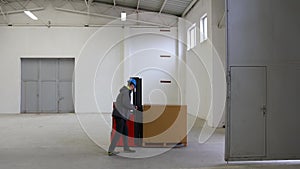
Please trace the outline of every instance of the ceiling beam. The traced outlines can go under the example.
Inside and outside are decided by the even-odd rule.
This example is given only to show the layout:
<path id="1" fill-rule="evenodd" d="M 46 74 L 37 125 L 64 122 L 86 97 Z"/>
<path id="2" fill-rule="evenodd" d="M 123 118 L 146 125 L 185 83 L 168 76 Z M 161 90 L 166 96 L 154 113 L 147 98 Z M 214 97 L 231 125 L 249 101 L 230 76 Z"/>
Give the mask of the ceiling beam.
<path id="1" fill-rule="evenodd" d="M 30 0 L 28 0 L 23 4 L 25 7 L 29 4 Z"/>
<path id="2" fill-rule="evenodd" d="M 5 0 L 1 0 L 2 3 L 9 3 Z"/>
<path id="3" fill-rule="evenodd" d="M 112 7 L 116 7 L 121 9 L 125 8 L 126 9 L 130 9 L 128 10 L 132 9 L 133 11 L 137 11 L 136 7 L 125 6 L 125 5 L 120 4 L 116 4 L 116 6 L 113 5 L 115 4 L 111 4 L 114 2 L 110 1 L 110 3 L 106 2 L 94 1 L 95 4 L 100 4 L 107 5 Z M 139 4 L 139 8 L 138 9 L 143 11 L 146 12 L 157 13 L 158 15 L 159 11 L 155 10 L 157 11 L 153 10 L 145 9 L 140 9 L 140 5 Z M 176 15 L 168 13 L 165 13 L 165 14 L 173 16 L 174 16 L 178 17 Z M 140 4 L 142 3 L 142 1 L 140 0 Z"/>
<path id="4" fill-rule="evenodd" d="M 17 0 L 15 1 L 23 8 L 24 8 L 25 11 L 26 9 L 26 8 L 22 3 Z"/>
<path id="5" fill-rule="evenodd" d="M 7 18 L 4 12 L 3 11 L 1 5 L 0 7 L 0 11 L 3 16 L 4 20 L 8 23 Z"/>
<path id="6" fill-rule="evenodd" d="M 132 12 L 136 11 L 135 7 L 130 7 L 118 4 L 117 6 L 116 4 L 116 8 L 118 8 L 122 10 L 124 9 L 126 11 L 127 10 L 131 11 L 132 9 Z M 105 5 L 112 7 L 114 7 L 113 4 L 104 2 L 94 1 L 94 3 Z M 156 12 L 154 11 L 145 9 L 141 9 L 145 12 Z"/>
<path id="7" fill-rule="evenodd" d="M 218 23 L 218 28 L 221 29 L 225 26 L 225 21 L 226 11 L 224 11 L 224 13 L 222 17 Z"/>
<path id="8" fill-rule="evenodd" d="M 193 7 L 198 1 L 199 0 L 193 0 L 187 7 L 182 14 L 182 17 L 185 17 L 186 15 Z"/>
<path id="9" fill-rule="evenodd" d="M 86 8 L 87 8 L 87 12 L 90 13 L 90 0 L 85 0 Z M 88 16 L 89 16 L 89 15 L 88 14 Z"/>
<path id="10" fill-rule="evenodd" d="M 20 10 L 8 11 L 4 12 L 6 15 L 11 14 L 19 13 L 23 13 L 24 11 L 24 9 Z M 36 8 L 28 8 L 25 10 L 33 11 L 37 11 L 44 10 L 44 8 L 43 7 L 40 7 Z"/>
<path id="11" fill-rule="evenodd" d="M 80 14 L 86 15 L 90 15 L 93 16 L 102 17 L 110 19 L 121 19 L 117 16 L 113 16 L 107 15 L 96 13 L 88 13 L 85 11 L 81 11 L 68 9 L 60 8 L 55 8 L 56 10 L 61 11 Z M 128 21 L 141 23 L 149 25 L 161 27 L 167 28 L 171 27 L 169 25 L 156 23 L 155 22 L 139 20 L 135 19 L 127 19 Z"/>
<path id="12" fill-rule="evenodd" d="M 91 5 L 93 2 L 93 0 L 88 0 L 88 5 Z"/>
<path id="13" fill-rule="evenodd" d="M 15 7 L 11 5 L 11 3 L 6 2 L 8 1 L 1 0 L 2 4 L 4 4 L 15 10 L 17 10 L 17 8 L 15 8 Z"/>
<path id="14" fill-rule="evenodd" d="M 138 0 L 137 5 L 136 11 L 137 10 L 138 11 L 139 10 L 140 2 L 142 0 Z"/>
<path id="15" fill-rule="evenodd" d="M 161 14 L 167 2 L 167 0 L 164 0 L 164 1 L 160 9 L 159 14 Z"/>

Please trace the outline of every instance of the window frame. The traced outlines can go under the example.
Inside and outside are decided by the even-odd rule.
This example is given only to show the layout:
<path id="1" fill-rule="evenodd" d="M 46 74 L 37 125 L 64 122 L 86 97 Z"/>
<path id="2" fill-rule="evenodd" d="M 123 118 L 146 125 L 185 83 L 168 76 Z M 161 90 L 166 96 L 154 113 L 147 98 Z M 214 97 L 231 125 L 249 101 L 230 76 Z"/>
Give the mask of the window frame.
<path id="1" fill-rule="evenodd" d="M 208 17 L 206 12 L 200 19 L 200 43 L 202 43 L 206 41 L 207 39 L 208 41 Z"/>
<path id="2" fill-rule="evenodd" d="M 196 23 L 193 24 L 193 25 L 188 28 L 187 33 L 187 50 L 189 50 L 193 48 L 197 45 L 197 34 Z"/>

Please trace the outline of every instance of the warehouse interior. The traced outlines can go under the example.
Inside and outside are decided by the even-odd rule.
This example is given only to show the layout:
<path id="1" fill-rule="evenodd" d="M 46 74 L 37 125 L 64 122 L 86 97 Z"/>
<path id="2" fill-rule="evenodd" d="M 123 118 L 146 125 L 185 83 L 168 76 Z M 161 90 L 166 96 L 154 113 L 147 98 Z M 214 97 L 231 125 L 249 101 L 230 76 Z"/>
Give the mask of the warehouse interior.
<path id="1" fill-rule="evenodd" d="M 300 140 L 298 123 L 299 115 L 300 57 L 298 48 L 299 32 L 300 1 L 294 0 L 96 0 L 0 0 L 0 75 L 2 79 L 0 87 L 0 168 L 28 169 L 71 168 L 195 168 L 211 169 L 226 168 L 264 169 L 273 168 L 287 169 L 300 168 L 300 150 L 298 144 Z M 143 146 L 133 146 L 137 153 L 127 154 L 122 152 L 117 156 L 107 156 L 107 150 L 110 142 L 112 127 L 112 106 L 121 88 L 131 76 L 142 78 L 142 104 L 153 108 L 150 116 L 159 119 L 168 110 L 179 106 L 179 114 L 170 128 L 162 133 L 163 137 L 151 138 L 142 138 Z M 162 146 L 152 147 L 145 146 L 147 140 L 156 145 L 165 135 L 177 136 L 176 143 L 185 139 L 185 146 L 177 148 L 167 144 L 163 140 Z M 155 131 L 170 122 L 166 119 L 159 124 L 155 123 Z M 148 117 L 145 113 L 143 122 L 151 124 L 152 120 L 144 122 Z M 169 117 L 173 116 L 175 112 L 170 112 Z"/>

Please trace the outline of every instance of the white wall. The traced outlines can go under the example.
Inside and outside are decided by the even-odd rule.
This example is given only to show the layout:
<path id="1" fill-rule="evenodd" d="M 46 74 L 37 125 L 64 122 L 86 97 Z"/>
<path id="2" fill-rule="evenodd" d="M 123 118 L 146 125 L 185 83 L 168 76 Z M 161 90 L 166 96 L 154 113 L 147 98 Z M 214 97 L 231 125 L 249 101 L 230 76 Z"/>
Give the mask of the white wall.
<path id="1" fill-rule="evenodd" d="M 176 44 L 177 28 L 172 28 L 170 32 L 160 32 L 160 28 L 129 28 L 115 27 L 89 28 L 66 28 L 22 27 L 0 27 L 1 44 L 0 49 L 0 77 L 2 81 L 0 90 L 1 94 L 0 99 L 1 102 L 0 113 L 20 113 L 21 75 L 20 58 L 32 57 L 41 58 L 63 58 L 67 57 L 75 58 L 75 79 L 74 88 L 75 110 L 77 113 L 92 112 L 110 112 L 112 108 L 111 104 L 115 99 L 120 87 L 125 84 L 128 77 L 137 75 L 144 78 L 144 103 L 153 103 L 160 104 L 164 102 L 167 104 L 179 104 L 181 99 L 178 94 L 177 75 L 177 58 L 176 54 L 177 48 Z M 172 84 L 161 85 L 158 80 L 172 80 Z M 171 55 L 171 58 L 160 58 L 159 55 Z M 147 67 L 152 68 L 147 71 L 139 72 Z M 166 100 L 161 100 L 161 95 L 167 96 Z M 125 60 L 125 65 L 121 63 Z M 127 39 L 124 41 L 125 35 Z"/>
<path id="2" fill-rule="evenodd" d="M 159 28 L 134 28 L 126 27 L 124 28 L 102 28 L 90 39 L 88 44 L 94 44 L 80 54 L 80 64 L 86 64 L 80 66 L 83 74 L 89 71 L 88 75 L 76 79 L 77 83 L 87 85 L 79 85 L 85 88 L 83 93 L 87 97 L 78 96 L 77 103 L 82 109 L 76 111 L 81 112 L 90 111 L 94 112 L 93 107 L 97 106 L 97 112 L 111 112 L 112 107 L 112 103 L 116 98 L 120 88 L 127 83 L 128 77 L 137 76 L 142 77 L 143 83 L 143 104 L 179 104 L 180 98 L 178 98 L 178 87 L 176 84 L 177 70 L 176 59 L 177 61 L 176 50 L 177 52 L 176 41 L 177 29 L 172 27 L 170 32 L 161 32 Z M 160 84 L 159 80 L 172 80 L 172 84 Z M 161 58 L 160 55 L 171 55 L 171 58 Z M 96 102 L 90 102 L 96 97 Z M 88 71 L 86 70 L 88 66 Z"/>
<path id="3" fill-rule="evenodd" d="M 153 28 L 128 28 L 125 35 L 125 50 L 124 73 L 124 77 L 137 76 L 141 77 L 143 80 L 143 104 L 181 104 L 182 100 L 180 96 L 180 86 L 177 76 L 178 72 L 177 63 L 178 58 L 177 53 L 177 28 L 172 28 L 167 31 L 160 31 L 167 29 Z M 171 80 L 171 84 L 164 84 L 160 83 L 160 80 Z M 162 55 L 167 55 L 172 56 L 167 58 L 159 57 Z"/>
<path id="4" fill-rule="evenodd" d="M 179 28 L 183 28 L 181 32 L 182 39 L 186 42 L 186 38 L 187 30 L 192 24 L 196 23 L 197 27 L 197 44 L 195 48 L 186 52 L 186 58 L 185 60 L 188 68 L 186 77 L 191 80 L 194 75 L 196 81 L 190 80 L 186 85 L 186 100 L 188 107 L 188 112 L 208 121 L 209 125 L 214 127 L 223 125 L 224 121 L 223 111 L 225 104 L 226 91 L 225 70 L 224 64 L 226 59 L 225 40 L 225 28 L 219 28 L 217 26 L 223 15 L 225 10 L 225 0 L 200 0 L 184 19 L 179 21 Z M 199 29 L 200 23 L 200 19 L 206 12 L 208 19 L 208 39 L 200 44 L 200 33 Z M 200 96 L 199 98 L 195 97 L 195 89 L 198 88 Z"/>
<path id="5" fill-rule="evenodd" d="M 186 17 L 186 28 L 183 34 L 186 34 L 187 30 L 192 24 L 196 23 L 197 31 L 197 43 L 196 47 L 186 53 L 186 60 L 187 66 L 191 69 L 191 73 L 195 76 L 196 83 L 191 83 L 187 82 L 187 90 L 186 96 L 188 107 L 188 112 L 194 115 L 198 115 L 201 119 L 207 119 L 207 116 L 210 109 L 211 89 L 210 80 L 211 82 L 210 76 L 212 72 L 211 70 L 212 60 L 211 46 L 208 41 L 206 41 L 200 44 L 200 37 L 199 33 L 200 19 L 205 13 L 207 13 L 208 21 L 208 31 L 209 33 L 207 37 L 211 39 L 211 0 L 200 0 L 195 6 Z M 199 89 L 200 97 L 199 99 L 195 99 L 194 93 L 197 88 Z M 191 77 L 188 71 L 187 77 Z"/>
<path id="6" fill-rule="evenodd" d="M 71 57 L 75 58 L 86 40 L 96 29 L 72 28 L 34 28 L 30 27 L 26 28 L 4 27 L 0 27 L 0 63 L 0 75 L 1 81 L 0 94 L 1 92 L 0 99 L 1 104 L 0 111 L 2 113 L 20 113 L 21 85 L 21 66 L 20 62 L 22 57 L 36 57 L 40 58 L 49 57 L 58 57 L 62 58 L 67 57 Z"/>
<path id="7" fill-rule="evenodd" d="M 111 79 L 114 68 L 114 65 L 118 65 L 123 55 L 118 49 L 108 50 L 121 39 L 123 32 L 123 28 L 109 28 L 107 27 L 99 29 L 93 28 L 42 28 L 0 27 L 1 38 L 1 61 L 1 71 L 0 76 L 3 80 L 1 87 L 1 113 L 20 113 L 21 73 L 20 58 L 54 58 L 63 58 L 67 57 L 75 58 L 75 80 L 74 87 L 75 111 L 79 113 L 82 112 L 89 112 L 110 111 L 111 107 L 112 98 L 110 90 L 101 90 L 106 88 L 102 86 L 115 87 L 115 83 L 119 84 L 124 80 L 117 74 L 118 80 L 113 84 L 109 82 L 107 86 L 107 79 Z M 98 66 L 108 51 L 106 59 L 98 68 Z M 105 103 L 104 109 L 102 104 L 97 108 L 97 102 Z M 100 73 L 103 69 L 106 73 Z"/>
<path id="8" fill-rule="evenodd" d="M 298 42 L 300 38 L 299 30 L 300 24 L 299 16 L 300 12 L 298 8 L 300 5 L 300 1 L 296 0 L 228 0 L 228 61 L 229 66 L 267 66 L 267 119 L 266 124 L 267 154 L 266 159 L 300 159 L 300 150 L 298 144 L 300 142 L 299 131 L 299 99 L 300 73 L 299 64 L 300 59 Z"/>
<path id="9" fill-rule="evenodd" d="M 3 105 L 0 110 L 3 114 L 9 112 L 20 113 L 20 57 L 74 57 L 76 62 L 75 77 L 75 112 L 111 112 L 111 103 L 115 98 L 120 88 L 130 76 L 138 75 L 144 78 L 144 103 L 188 104 L 189 113 L 196 115 L 204 119 L 208 119 L 208 113 L 212 110 L 211 105 L 212 93 L 213 58 L 214 53 L 210 40 L 199 45 L 199 35 L 197 40 L 198 44 L 193 50 L 186 52 L 186 31 L 190 23 L 180 18 L 178 28 L 171 28 L 170 32 L 161 31 L 157 28 L 147 28 L 127 27 L 115 26 L 123 24 L 117 21 L 110 23 L 110 27 L 95 28 L 53 27 L 49 28 L 41 27 L 1 27 L 1 53 L 1 76 L 4 81 L 1 86 L 2 94 L 0 100 Z M 48 17 L 55 24 L 59 25 L 69 18 L 76 18 L 79 20 L 69 20 L 66 25 L 81 25 L 87 21 L 106 23 L 108 20 L 95 17 L 89 18 L 83 15 L 57 11 L 50 5 L 46 10 L 35 12 L 42 20 L 38 22 L 46 22 Z M 208 13 L 209 23 L 209 38 L 214 41 L 212 26 L 212 7 L 214 3 L 208 0 L 202 0 L 197 3 L 194 9 L 188 14 L 187 18 L 191 23 L 196 22 L 199 27 L 199 19 L 204 13 Z M 9 15 L 9 20 L 19 24 L 29 22 L 29 26 L 36 23 L 24 18 L 24 13 Z M 159 18 L 148 13 L 138 14 L 140 18 L 152 18 L 156 23 Z M 168 23 L 174 22 L 174 17 L 164 16 Z M 171 80 L 172 84 L 160 84 L 159 80 Z M 171 55 L 171 58 L 160 58 L 159 55 Z M 56 17 L 65 14 L 62 20 Z M 12 72 L 13 78 L 5 72 Z M 132 14 L 131 18 L 138 18 Z"/>
<path id="10" fill-rule="evenodd" d="M 212 20 L 211 24 L 212 34 L 212 59 L 213 57 L 212 66 L 212 73 L 213 71 L 212 82 L 213 95 L 212 104 L 212 115 L 210 121 L 210 126 L 216 126 L 221 127 L 225 125 L 225 116 L 226 112 L 225 108 L 226 92 L 227 92 L 226 87 L 226 63 L 227 65 L 226 58 L 226 27 L 225 22 L 226 18 L 225 7 L 225 0 L 212 0 Z"/>
<path id="11" fill-rule="evenodd" d="M 75 109 L 77 113 L 94 112 L 111 112 L 112 108 L 112 103 L 114 98 L 113 91 L 118 90 L 121 83 L 123 83 L 123 70 L 115 74 L 115 71 L 122 60 L 124 56 L 122 50 L 123 43 L 122 39 L 123 35 L 123 28 L 111 27 L 104 27 L 99 29 L 91 36 L 82 49 L 78 57 L 77 62 L 75 69 Z"/>

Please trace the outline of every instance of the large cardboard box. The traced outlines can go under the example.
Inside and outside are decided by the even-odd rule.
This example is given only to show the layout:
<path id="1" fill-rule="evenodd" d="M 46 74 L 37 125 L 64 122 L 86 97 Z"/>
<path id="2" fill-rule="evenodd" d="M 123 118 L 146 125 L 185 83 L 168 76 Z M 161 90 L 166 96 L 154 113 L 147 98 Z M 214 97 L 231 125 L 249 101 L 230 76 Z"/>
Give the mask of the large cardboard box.
<path id="1" fill-rule="evenodd" d="M 162 146 L 175 145 L 181 143 L 187 145 L 187 105 L 144 105 L 143 120 L 143 145 L 146 146 L 152 145 L 155 146 Z"/>

